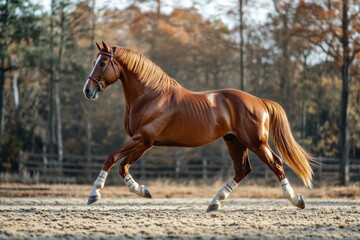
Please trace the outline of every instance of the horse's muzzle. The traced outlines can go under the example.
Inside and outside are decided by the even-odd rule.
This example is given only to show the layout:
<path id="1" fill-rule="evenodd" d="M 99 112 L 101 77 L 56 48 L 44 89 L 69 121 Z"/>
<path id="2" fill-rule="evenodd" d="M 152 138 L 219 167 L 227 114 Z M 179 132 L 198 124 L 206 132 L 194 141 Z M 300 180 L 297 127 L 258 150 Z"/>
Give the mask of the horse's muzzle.
<path id="1" fill-rule="evenodd" d="M 83 90 L 83 92 L 85 96 L 87 99 L 96 100 L 98 96 L 98 93 L 100 90 L 99 86 L 95 86 L 91 88 L 88 83 L 87 85 L 86 83 L 86 85 Z"/>

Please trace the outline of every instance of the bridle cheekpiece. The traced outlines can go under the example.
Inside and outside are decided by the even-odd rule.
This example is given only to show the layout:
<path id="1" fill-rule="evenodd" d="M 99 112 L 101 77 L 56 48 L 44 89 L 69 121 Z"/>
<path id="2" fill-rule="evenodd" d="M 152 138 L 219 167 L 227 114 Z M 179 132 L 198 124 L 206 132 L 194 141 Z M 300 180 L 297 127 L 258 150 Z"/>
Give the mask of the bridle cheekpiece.
<path id="1" fill-rule="evenodd" d="M 101 74 L 100 79 L 97 79 L 91 76 L 88 76 L 88 79 L 92 80 L 97 83 L 98 87 L 99 87 L 100 91 L 103 91 L 105 87 L 105 84 L 103 80 L 102 80 L 104 72 L 106 71 L 109 65 L 108 63 L 106 67 Z M 112 64 L 115 74 L 117 75 L 116 69 L 114 63 L 114 52 L 112 48 L 111 47 L 110 53 L 106 52 L 100 52 L 100 54 L 105 55 L 110 57 L 111 66 Z"/>

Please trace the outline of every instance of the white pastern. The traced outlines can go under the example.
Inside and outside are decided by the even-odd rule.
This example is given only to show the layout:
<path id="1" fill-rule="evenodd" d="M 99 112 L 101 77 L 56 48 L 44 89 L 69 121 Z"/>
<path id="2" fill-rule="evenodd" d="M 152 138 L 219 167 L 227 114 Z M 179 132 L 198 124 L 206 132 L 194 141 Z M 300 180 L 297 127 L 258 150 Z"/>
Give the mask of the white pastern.
<path id="1" fill-rule="evenodd" d="M 294 193 L 294 191 L 289 182 L 287 178 L 284 179 L 280 181 L 280 183 L 281 186 L 283 191 L 283 195 L 284 197 L 289 199 L 289 200 L 293 205 L 297 206 L 298 202 L 298 198 Z"/>
<path id="2" fill-rule="evenodd" d="M 225 200 L 233 191 L 237 186 L 238 184 L 232 179 L 231 179 L 220 189 L 210 203 L 210 205 L 220 205 L 220 200 Z"/>
<path id="3" fill-rule="evenodd" d="M 128 188 L 130 192 L 132 192 L 142 197 L 144 197 L 146 196 L 145 191 L 145 187 L 144 185 L 140 185 L 134 180 L 130 174 L 128 174 L 124 177 L 124 181 Z"/>
<path id="4" fill-rule="evenodd" d="M 101 171 L 98 176 L 94 183 L 93 187 L 90 193 L 90 196 L 101 196 L 99 190 L 103 188 L 108 174 L 106 171 L 102 170 Z"/>
<path id="5" fill-rule="evenodd" d="M 95 188 L 97 187 L 95 186 L 94 185 L 90 193 L 90 196 L 101 196 L 99 189 Z"/>

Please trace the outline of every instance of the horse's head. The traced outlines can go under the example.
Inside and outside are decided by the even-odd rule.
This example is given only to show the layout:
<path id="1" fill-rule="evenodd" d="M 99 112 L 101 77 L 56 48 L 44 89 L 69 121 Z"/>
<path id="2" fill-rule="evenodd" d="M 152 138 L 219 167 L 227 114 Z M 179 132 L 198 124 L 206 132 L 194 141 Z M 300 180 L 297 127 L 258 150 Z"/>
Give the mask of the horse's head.
<path id="1" fill-rule="evenodd" d="M 84 96 L 88 99 L 96 100 L 98 96 L 98 92 L 102 91 L 108 86 L 112 84 L 118 80 L 120 76 L 121 69 L 119 65 L 114 61 L 114 49 L 109 47 L 106 43 L 102 42 L 103 47 L 101 47 L 96 41 L 96 45 L 99 50 L 97 57 L 92 70 L 84 86 L 83 90 Z"/>

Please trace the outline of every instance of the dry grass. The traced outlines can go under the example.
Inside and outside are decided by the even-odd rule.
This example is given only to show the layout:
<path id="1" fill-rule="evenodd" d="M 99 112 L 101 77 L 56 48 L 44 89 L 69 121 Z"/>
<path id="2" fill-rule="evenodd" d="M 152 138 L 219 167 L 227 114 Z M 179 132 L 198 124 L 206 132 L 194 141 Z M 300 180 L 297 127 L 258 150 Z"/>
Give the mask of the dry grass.
<path id="1" fill-rule="evenodd" d="M 77 198 L 82 198 L 86 201 L 92 185 L 58 184 L 31 184 L 9 183 L 2 183 L 0 186 L 0 197 L 48 197 Z M 149 181 L 145 183 L 150 189 L 154 198 L 204 198 L 211 199 L 217 191 L 225 183 L 220 181 L 210 185 L 202 184 L 195 184 L 194 182 L 178 183 L 166 180 L 160 180 L 156 181 Z M 299 186 L 293 186 L 294 190 L 304 195 L 305 198 L 335 198 L 360 199 L 360 184 L 354 184 L 346 187 L 334 186 L 324 186 L 311 189 Z M 282 192 L 280 187 L 271 187 L 260 185 L 240 184 L 232 194 L 230 198 L 262 198 L 273 199 L 282 197 Z M 119 186 L 106 186 L 101 192 L 103 198 L 119 198 L 136 197 L 130 193 L 124 185 Z"/>

